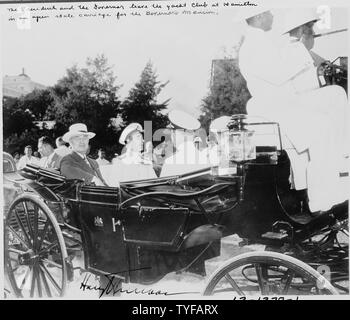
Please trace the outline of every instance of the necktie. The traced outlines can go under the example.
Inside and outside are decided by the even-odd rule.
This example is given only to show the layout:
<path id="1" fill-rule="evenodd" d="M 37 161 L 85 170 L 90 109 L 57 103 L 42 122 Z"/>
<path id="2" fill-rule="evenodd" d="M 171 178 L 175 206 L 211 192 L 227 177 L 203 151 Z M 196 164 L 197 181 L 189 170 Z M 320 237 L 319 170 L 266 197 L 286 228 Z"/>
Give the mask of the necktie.
<path id="1" fill-rule="evenodd" d="M 84 160 L 93 171 L 94 172 L 94 176 L 95 176 L 100 179 L 101 179 L 98 173 L 91 165 L 86 156 L 84 156 Z M 103 183 L 105 183 L 104 181 Z"/>
<path id="2" fill-rule="evenodd" d="M 84 156 L 84 160 L 91 169 L 93 169 L 91 165 L 90 166 L 90 162 L 88 160 L 86 156 Z"/>

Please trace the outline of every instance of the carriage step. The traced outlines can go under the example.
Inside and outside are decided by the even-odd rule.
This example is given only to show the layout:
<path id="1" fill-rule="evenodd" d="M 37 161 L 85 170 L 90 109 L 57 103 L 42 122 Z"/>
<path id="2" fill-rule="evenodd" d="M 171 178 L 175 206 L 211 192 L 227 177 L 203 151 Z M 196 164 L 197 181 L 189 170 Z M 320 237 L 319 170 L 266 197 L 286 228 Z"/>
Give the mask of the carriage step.
<path id="1" fill-rule="evenodd" d="M 287 238 L 288 236 L 288 234 L 287 233 L 279 232 L 267 232 L 263 234 L 262 233 L 262 238 L 277 240 L 282 240 Z"/>

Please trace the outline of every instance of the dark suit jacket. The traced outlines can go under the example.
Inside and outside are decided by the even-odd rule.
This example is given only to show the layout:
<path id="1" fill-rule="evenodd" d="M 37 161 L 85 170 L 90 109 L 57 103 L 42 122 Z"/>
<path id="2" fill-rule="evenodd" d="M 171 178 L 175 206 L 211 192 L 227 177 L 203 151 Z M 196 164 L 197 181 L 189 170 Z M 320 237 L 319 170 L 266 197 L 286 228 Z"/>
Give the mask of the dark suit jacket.
<path id="1" fill-rule="evenodd" d="M 62 175 L 69 179 L 79 179 L 84 180 L 86 184 L 90 184 L 92 180 L 95 176 L 99 178 L 105 185 L 107 185 L 103 178 L 99 169 L 98 163 L 94 160 L 88 157 L 87 158 L 90 164 L 90 167 L 84 160 L 80 155 L 73 151 L 71 153 L 63 157 L 60 163 L 60 171 Z"/>

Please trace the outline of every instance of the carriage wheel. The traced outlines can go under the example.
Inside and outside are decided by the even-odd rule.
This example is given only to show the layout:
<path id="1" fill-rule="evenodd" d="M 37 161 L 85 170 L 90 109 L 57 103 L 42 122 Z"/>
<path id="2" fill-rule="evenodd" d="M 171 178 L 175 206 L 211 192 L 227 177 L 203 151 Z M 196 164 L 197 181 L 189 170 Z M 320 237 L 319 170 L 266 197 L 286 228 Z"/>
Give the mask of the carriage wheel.
<path id="1" fill-rule="evenodd" d="M 239 255 L 229 260 L 212 274 L 207 283 L 203 295 L 220 295 L 221 298 L 236 296 L 273 295 L 305 295 L 314 294 L 318 295 L 329 294 L 338 294 L 337 290 L 319 273 L 311 267 L 299 260 L 283 254 L 275 252 L 263 252 L 250 252 Z"/>
<path id="2" fill-rule="evenodd" d="M 349 294 L 349 241 L 348 222 L 347 220 L 340 224 L 339 223 L 339 228 L 336 232 L 333 243 L 333 246 L 321 251 L 317 261 L 316 258 L 310 265 L 317 269 L 318 271 L 322 270 L 327 274 L 330 279 L 331 284 L 338 290 L 340 294 Z"/>
<path id="3" fill-rule="evenodd" d="M 6 218 L 4 234 L 5 264 L 6 274 L 14 294 L 18 297 L 30 298 L 37 297 L 60 297 L 64 295 L 67 282 L 67 264 L 66 266 L 67 253 L 66 248 L 62 234 L 54 215 L 45 203 L 33 195 L 23 194 L 16 199 L 10 207 Z"/>

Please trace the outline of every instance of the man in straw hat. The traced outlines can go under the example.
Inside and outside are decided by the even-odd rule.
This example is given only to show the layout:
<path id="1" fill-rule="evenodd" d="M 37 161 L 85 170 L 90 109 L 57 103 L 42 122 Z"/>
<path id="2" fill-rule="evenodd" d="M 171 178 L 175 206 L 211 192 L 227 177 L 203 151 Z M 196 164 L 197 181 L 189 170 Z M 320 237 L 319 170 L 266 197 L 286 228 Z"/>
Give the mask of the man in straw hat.
<path id="1" fill-rule="evenodd" d="M 283 54 L 285 55 L 285 59 L 292 65 L 297 61 L 303 61 L 309 66 L 304 71 L 300 73 L 291 80 L 296 93 L 301 93 L 319 88 L 320 84 L 318 76 L 317 67 L 326 60 L 324 59 L 311 50 L 314 46 L 314 37 L 315 33 L 313 28 L 315 24 L 319 19 L 316 14 L 315 10 L 306 8 L 294 8 L 287 11 L 284 16 L 282 30 L 279 30 L 282 35 L 288 40 L 283 50 Z"/>
<path id="2" fill-rule="evenodd" d="M 86 156 L 89 148 L 89 142 L 96 134 L 92 132 L 88 132 L 86 125 L 82 123 L 75 123 L 69 127 L 69 131 L 61 138 L 70 144 L 72 151 L 71 153 L 63 157 L 60 164 L 60 173 L 69 179 L 77 179 L 84 180 L 86 184 L 94 184 L 97 186 L 102 186 L 107 185 L 102 176 L 97 161 Z"/>
<path id="3" fill-rule="evenodd" d="M 326 61 L 326 60 L 317 54 L 312 50 L 314 46 L 315 40 L 315 34 L 314 27 L 319 18 L 316 14 L 315 10 L 306 8 L 299 9 L 295 8 L 293 9 L 289 9 L 284 18 L 284 24 L 282 30 L 282 34 L 288 34 L 291 42 L 301 42 L 309 52 L 309 53 L 313 60 L 315 67 Z"/>
<path id="4" fill-rule="evenodd" d="M 313 66 L 313 59 L 303 59 L 308 53 L 304 45 L 299 42 L 295 43 L 287 50 L 280 49 L 268 32 L 272 27 L 273 21 L 271 13 L 264 12 L 255 16 L 246 18 L 248 29 L 239 53 L 239 64 L 241 73 L 247 81 L 247 85 L 252 97 L 247 104 L 247 112 L 252 115 L 261 116 L 271 121 L 279 122 L 282 129 L 298 154 L 307 153 L 307 161 L 301 169 L 297 167 L 299 163 L 292 162 L 292 168 L 303 171 L 307 168 L 305 180 L 307 185 L 310 211 L 317 212 L 329 210 L 333 205 L 343 202 L 347 198 L 339 178 L 339 168 L 345 144 L 340 144 L 344 138 L 344 125 L 347 120 L 345 115 L 344 102 L 346 98 L 339 88 L 330 89 L 325 88 L 309 91 L 305 93 L 297 92 L 293 80 Z M 292 55 L 285 54 L 289 49 L 297 53 L 292 60 Z M 333 109 L 336 115 L 330 118 L 327 110 Z"/>
<path id="5" fill-rule="evenodd" d="M 314 47 L 314 37 L 315 33 L 313 28 L 314 28 L 315 23 L 320 19 L 316 14 L 315 10 L 310 9 L 306 8 L 295 8 L 287 10 L 289 11 L 285 13 L 282 30 L 282 34 L 288 34 L 296 41 L 302 42 L 307 49 L 310 50 Z"/>

